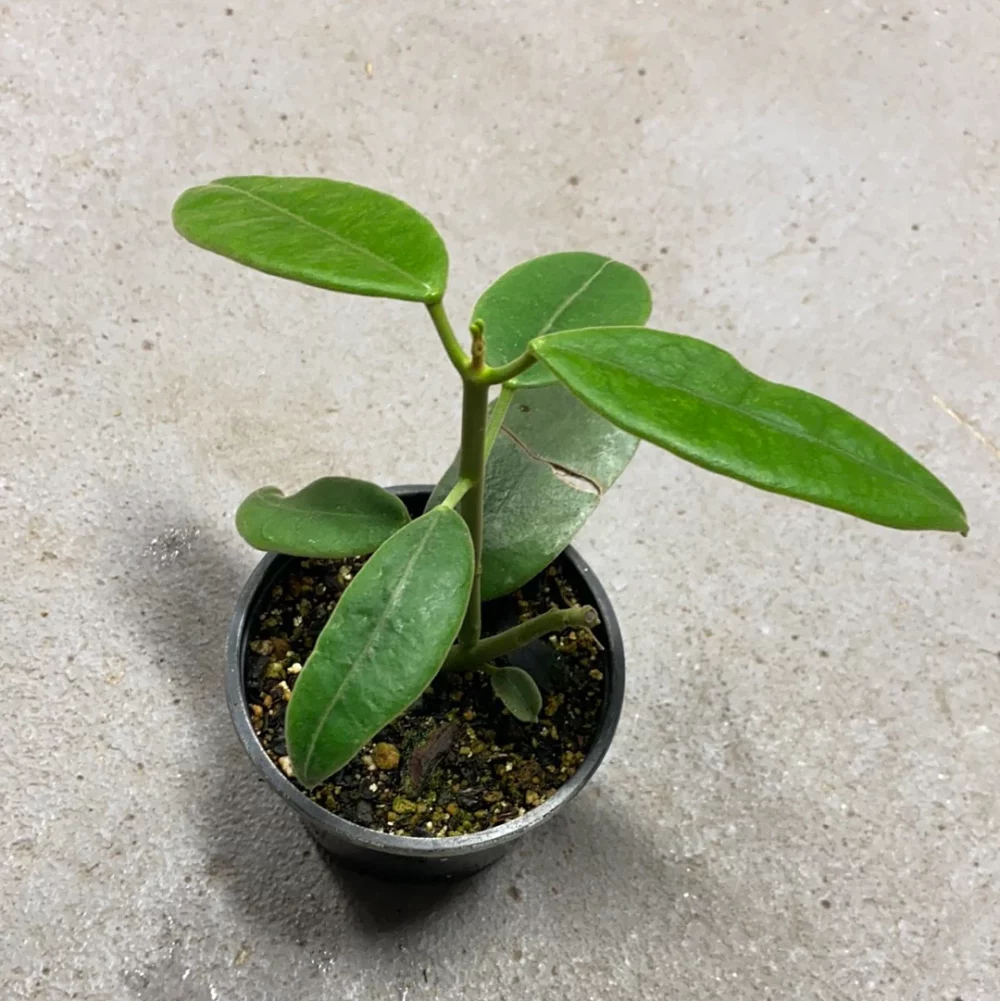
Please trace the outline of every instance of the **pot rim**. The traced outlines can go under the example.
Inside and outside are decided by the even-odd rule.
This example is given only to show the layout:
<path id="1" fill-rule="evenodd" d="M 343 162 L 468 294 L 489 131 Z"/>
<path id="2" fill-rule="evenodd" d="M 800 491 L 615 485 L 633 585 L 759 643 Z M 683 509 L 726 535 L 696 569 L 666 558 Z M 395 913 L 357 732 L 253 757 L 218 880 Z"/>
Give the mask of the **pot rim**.
<path id="1" fill-rule="evenodd" d="M 344 819 L 314 802 L 298 789 L 266 754 L 252 727 L 244 687 L 243 663 L 251 616 L 259 589 L 273 572 L 274 563 L 295 558 L 271 552 L 260 560 L 241 591 L 229 629 L 227 645 L 226 698 L 233 724 L 248 755 L 274 790 L 310 822 L 366 849 L 385 854 L 434 860 L 472 854 L 488 846 L 495 847 L 517 839 L 538 827 L 579 793 L 595 773 L 607 753 L 620 718 L 624 695 L 624 653 L 620 629 L 608 596 L 595 574 L 574 548 L 568 545 L 561 555 L 584 578 L 606 634 L 609 657 L 604 709 L 594 741 L 576 772 L 548 800 L 517 818 L 479 832 L 454 836 L 425 838 L 374 831 Z M 402 497 L 431 492 L 433 486 L 405 485 L 387 489 Z"/>

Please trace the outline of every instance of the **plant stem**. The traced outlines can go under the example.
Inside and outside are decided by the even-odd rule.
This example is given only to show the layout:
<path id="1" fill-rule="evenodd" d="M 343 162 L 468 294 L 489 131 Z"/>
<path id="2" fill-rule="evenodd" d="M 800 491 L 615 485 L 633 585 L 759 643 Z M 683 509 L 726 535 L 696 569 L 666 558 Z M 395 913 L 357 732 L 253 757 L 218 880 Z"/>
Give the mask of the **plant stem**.
<path id="1" fill-rule="evenodd" d="M 485 454 L 488 459 L 513 397 L 516 390 L 508 385 L 504 385 L 493 406 L 486 431 Z"/>
<path id="2" fill-rule="evenodd" d="M 493 405 L 485 432 L 484 453 L 487 461 L 513 396 L 516 390 L 512 387 L 505 385 Z M 440 505 L 454 509 L 473 485 L 472 480 L 460 476 L 452 488 Z"/>
<path id="3" fill-rule="evenodd" d="M 470 327 L 472 338 L 472 354 L 468 356 L 458 342 L 441 301 L 426 306 L 448 356 L 463 379 L 463 401 L 459 472 L 459 479 L 442 503 L 453 509 L 456 505 L 469 530 L 473 543 L 475 567 L 472 589 L 465 617 L 458 638 L 459 647 L 467 649 L 478 643 L 481 635 L 481 592 L 486 458 L 495 441 L 514 392 L 509 386 L 503 386 L 487 429 L 490 386 L 498 380 L 483 377 L 490 372 L 498 372 L 485 364 L 485 330 L 481 320 L 474 321 Z M 525 368 L 533 362 L 534 358 L 528 358 Z M 513 364 L 522 364 L 523 356 Z"/>
<path id="4" fill-rule="evenodd" d="M 474 381 L 489 385 L 502 384 L 512 379 L 536 363 L 536 358 L 529 350 L 507 364 L 497 367 L 485 366 L 478 370 L 473 377 Z"/>
<path id="5" fill-rule="evenodd" d="M 466 379 L 463 383 L 463 402 L 459 481 L 465 480 L 470 484 L 460 503 L 459 511 L 469 528 L 474 547 L 475 573 L 467 612 L 458 639 L 461 647 L 469 648 L 478 642 L 481 634 L 481 591 L 485 480 L 486 434 L 489 386 L 476 384 Z"/>
<path id="6" fill-rule="evenodd" d="M 464 378 L 470 367 L 470 360 L 459 343 L 444 309 L 443 302 L 437 302 L 426 306 L 448 356 L 454 366 Z"/>
<path id="7" fill-rule="evenodd" d="M 494 636 L 489 637 L 466 649 L 456 645 L 445 660 L 442 671 L 464 671 L 477 668 L 492 660 L 510 653 L 544 635 L 573 627 L 584 627 L 591 628 L 599 623 L 599 616 L 592 606 L 577 606 L 567 609 L 552 609 Z"/>
<path id="8" fill-rule="evenodd" d="M 451 490 L 440 503 L 441 506 L 447 507 L 453 509 L 460 502 L 472 485 L 472 481 L 460 477 Z"/>

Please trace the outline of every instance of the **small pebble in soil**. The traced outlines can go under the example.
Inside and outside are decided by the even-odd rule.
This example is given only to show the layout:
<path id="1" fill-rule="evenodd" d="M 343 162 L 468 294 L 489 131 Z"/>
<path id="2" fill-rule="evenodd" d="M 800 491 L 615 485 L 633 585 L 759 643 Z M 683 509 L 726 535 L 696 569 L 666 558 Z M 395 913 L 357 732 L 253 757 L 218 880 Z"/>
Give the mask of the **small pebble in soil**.
<path id="1" fill-rule="evenodd" d="M 378 769 L 385 771 L 396 769 L 399 765 L 400 755 L 398 748 L 392 744 L 383 742 L 379 742 L 374 747 L 372 756 L 374 763 Z"/>

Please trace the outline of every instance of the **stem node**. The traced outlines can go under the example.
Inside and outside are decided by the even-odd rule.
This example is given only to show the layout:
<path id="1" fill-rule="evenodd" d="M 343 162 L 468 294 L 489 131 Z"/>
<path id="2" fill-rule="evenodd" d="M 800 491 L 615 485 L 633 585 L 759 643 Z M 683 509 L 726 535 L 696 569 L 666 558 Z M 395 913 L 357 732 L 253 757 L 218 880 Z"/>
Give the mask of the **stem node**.
<path id="1" fill-rule="evenodd" d="M 470 332 L 472 336 L 471 361 L 470 368 L 471 372 L 476 373 L 481 372 L 485 366 L 486 343 L 485 336 L 485 323 L 478 318 L 470 324 Z"/>

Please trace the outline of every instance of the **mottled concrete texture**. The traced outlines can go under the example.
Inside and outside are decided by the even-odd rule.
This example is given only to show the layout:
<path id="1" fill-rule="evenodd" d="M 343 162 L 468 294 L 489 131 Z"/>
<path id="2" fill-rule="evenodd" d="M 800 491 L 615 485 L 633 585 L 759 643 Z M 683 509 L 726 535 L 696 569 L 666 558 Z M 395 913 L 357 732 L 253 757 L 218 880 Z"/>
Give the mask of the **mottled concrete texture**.
<path id="1" fill-rule="evenodd" d="M 486 2 L 269 0 L 0 1 L 0 519 L 0 693 L 0 997 L 6 1000 L 570 999 L 995 1001 L 1000 996 L 998 567 L 1000 552 L 998 9 L 994 0 L 882 3 L 841 0 L 519 0 Z M 265 481 L 293 487 L 330 471 L 391 482 L 428 481 L 456 447 L 457 384 L 420 307 L 338 297 L 245 271 L 184 244 L 168 223 L 172 200 L 185 185 L 232 172 L 323 174 L 390 189 L 429 213 L 452 249 L 452 311 L 460 318 L 492 277 L 529 255 L 573 247 L 601 250 L 641 266 L 655 292 L 657 325 L 715 339 L 762 373 L 824 393 L 876 423 L 935 469 L 965 501 L 974 531 L 968 538 L 894 533 L 719 479 L 646 446 L 578 540 L 613 594 L 627 638 L 631 677 L 622 728 L 600 777 L 570 810 L 493 870 L 447 894 L 376 887 L 332 873 L 249 766 L 230 727 L 221 693 L 224 633 L 236 593 L 255 560 L 230 525 L 237 500 Z"/>

